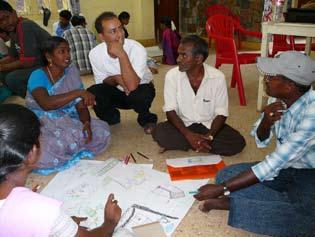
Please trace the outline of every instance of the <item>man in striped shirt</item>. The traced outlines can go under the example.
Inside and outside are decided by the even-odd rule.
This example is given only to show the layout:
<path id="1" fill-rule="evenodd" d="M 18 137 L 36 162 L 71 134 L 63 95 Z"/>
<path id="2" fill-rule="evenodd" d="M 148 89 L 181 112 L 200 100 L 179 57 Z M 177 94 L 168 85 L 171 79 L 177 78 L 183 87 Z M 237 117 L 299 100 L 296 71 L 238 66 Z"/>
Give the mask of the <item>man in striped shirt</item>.
<path id="1" fill-rule="evenodd" d="M 64 32 L 62 37 L 68 41 L 70 47 L 71 59 L 76 66 L 79 70 L 81 75 L 86 74 L 92 73 L 92 69 L 89 58 L 89 54 L 90 50 L 96 46 L 96 38 L 94 34 L 89 30 L 85 28 L 86 22 L 83 16 L 74 15 L 71 20 L 73 27 L 69 29 Z"/>
<path id="2" fill-rule="evenodd" d="M 266 156 L 261 162 L 240 164 L 229 166 L 219 172 L 216 179 L 216 184 L 209 184 L 201 187 L 195 197 L 198 201 L 203 201 L 200 205 L 200 209 L 205 212 L 214 209 L 230 210 L 228 224 L 234 227 L 265 235 L 280 236 L 314 236 L 315 230 L 315 171 L 315 93 L 310 85 L 315 81 L 315 61 L 299 52 L 295 51 L 288 51 L 283 53 L 277 58 L 259 58 L 257 64 L 258 70 L 265 75 L 266 93 L 271 97 L 260 118 L 254 125 L 252 134 L 255 138 L 258 147 L 264 147 L 268 145 L 272 137 L 276 137 L 276 147 L 274 151 Z"/>

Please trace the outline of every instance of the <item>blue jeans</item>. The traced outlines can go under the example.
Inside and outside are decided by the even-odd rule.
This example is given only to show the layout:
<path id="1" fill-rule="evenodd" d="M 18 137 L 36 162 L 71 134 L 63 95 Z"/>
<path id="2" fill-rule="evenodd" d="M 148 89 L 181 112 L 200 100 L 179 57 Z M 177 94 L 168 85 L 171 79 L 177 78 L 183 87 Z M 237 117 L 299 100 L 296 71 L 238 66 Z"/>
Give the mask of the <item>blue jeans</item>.
<path id="1" fill-rule="evenodd" d="M 297 169 L 289 168 L 280 171 L 279 175 L 273 181 L 265 181 L 243 189 L 231 193 L 230 198 L 230 208 L 228 224 L 234 227 L 244 229 L 248 231 L 266 235 L 277 236 L 288 236 L 292 237 L 299 236 L 308 237 L 315 236 L 315 169 Z M 226 167 L 219 172 L 216 178 L 216 183 L 220 183 L 226 181 L 242 172 L 251 168 L 256 163 L 243 163 Z"/>

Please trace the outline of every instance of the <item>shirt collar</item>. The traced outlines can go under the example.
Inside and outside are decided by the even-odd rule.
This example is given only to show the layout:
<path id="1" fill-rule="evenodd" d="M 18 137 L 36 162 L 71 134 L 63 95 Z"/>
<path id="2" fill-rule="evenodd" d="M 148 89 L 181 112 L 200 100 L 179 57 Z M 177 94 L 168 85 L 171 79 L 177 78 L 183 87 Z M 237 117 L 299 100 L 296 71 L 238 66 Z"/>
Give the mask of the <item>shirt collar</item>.
<path id="1" fill-rule="evenodd" d="M 310 90 L 303 95 L 288 108 L 287 112 L 290 112 L 292 114 L 298 113 L 301 108 L 302 108 L 308 103 L 310 95 L 313 90 L 313 88 L 310 89 Z"/>

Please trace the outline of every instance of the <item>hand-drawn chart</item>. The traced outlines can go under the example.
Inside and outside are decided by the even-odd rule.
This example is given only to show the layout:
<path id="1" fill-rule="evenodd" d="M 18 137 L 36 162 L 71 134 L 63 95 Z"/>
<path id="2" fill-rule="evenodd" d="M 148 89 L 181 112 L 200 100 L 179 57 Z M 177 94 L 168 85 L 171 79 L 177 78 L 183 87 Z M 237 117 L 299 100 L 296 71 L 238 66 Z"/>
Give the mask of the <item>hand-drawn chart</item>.
<path id="1" fill-rule="evenodd" d="M 89 217 L 83 225 L 93 229 L 103 223 L 104 207 L 107 197 L 110 193 L 114 193 L 116 199 L 122 209 L 122 216 L 118 226 L 130 229 L 135 226 L 149 223 L 159 221 L 163 227 L 166 234 L 170 236 L 188 211 L 194 201 L 190 191 L 197 190 L 200 186 L 205 184 L 208 180 L 196 180 L 171 182 L 168 174 L 154 170 L 144 166 L 135 164 L 130 164 L 126 165 L 118 160 L 112 158 L 106 161 L 98 161 L 82 160 L 74 167 L 58 174 L 53 179 L 41 193 L 45 195 L 63 201 L 63 208 L 71 216 Z"/>

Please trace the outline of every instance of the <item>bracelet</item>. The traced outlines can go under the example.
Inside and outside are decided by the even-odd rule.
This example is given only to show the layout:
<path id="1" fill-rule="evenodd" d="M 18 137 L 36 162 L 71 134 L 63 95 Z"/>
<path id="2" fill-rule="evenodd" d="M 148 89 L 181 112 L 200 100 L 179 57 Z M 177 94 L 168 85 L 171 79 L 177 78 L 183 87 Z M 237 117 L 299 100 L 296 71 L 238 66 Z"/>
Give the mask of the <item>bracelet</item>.
<path id="1" fill-rule="evenodd" d="M 90 121 L 88 120 L 84 122 L 83 127 L 86 127 L 89 123 L 90 125 Z"/>
<path id="2" fill-rule="evenodd" d="M 231 193 L 229 189 L 227 187 L 225 182 L 224 182 L 219 185 L 223 186 L 223 196 L 229 196 Z"/>

